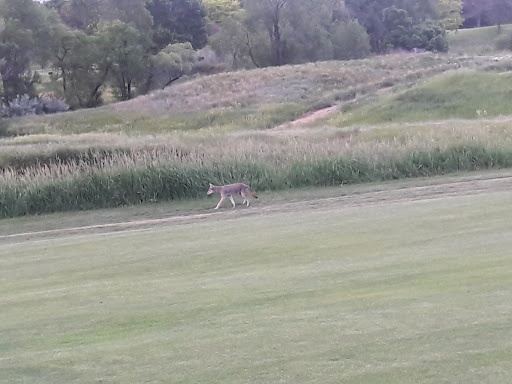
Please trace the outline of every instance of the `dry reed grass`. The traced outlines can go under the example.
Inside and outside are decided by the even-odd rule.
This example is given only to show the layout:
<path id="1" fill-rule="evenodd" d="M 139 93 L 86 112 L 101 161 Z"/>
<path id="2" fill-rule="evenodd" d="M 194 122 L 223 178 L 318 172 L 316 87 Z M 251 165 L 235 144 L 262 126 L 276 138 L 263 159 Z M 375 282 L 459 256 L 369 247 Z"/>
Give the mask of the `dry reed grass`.
<path id="1" fill-rule="evenodd" d="M 400 158 L 415 151 L 437 152 L 459 145 L 477 145 L 489 148 L 510 148 L 512 143 L 512 129 L 507 122 L 489 120 L 487 124 L 477 121 L 472 122 L 452 120 L 430 124 L 387 125 L 375 127 L 361 127 L 356 130 L 343 128 L 323 127 L 298 130 L 290 127 L 289 134 L 274 135 L 273 130 L 203 135 L 199 136 L 176 134 L 140 137 L 108 134 L 90 134 L 55 137 L 54 141 L 47 136 L 41 136 L 39 144 L 21 145 L 22 139 L 14 139 L 6 149 L 28 157 L 44 152 L 55 153 L 72 148 L 83 154 L 71 159 L 53 159 L 47 163 L 36 163 L 22 169 L 7 165 L 0 174 L 0 183 L 7 184 L 47 182 L 51 180 L 72 178 L 84 173 L 99 171 L 116 172 L 125 169 L 152 167 L 174 167 L 203 168 L 214 167 L 220 164 L 257 162 L 271 168 L 283 169 L 297 162 L 310 163 L 346 158 L 364 159 L 377 165 L 385 159 Z"/>

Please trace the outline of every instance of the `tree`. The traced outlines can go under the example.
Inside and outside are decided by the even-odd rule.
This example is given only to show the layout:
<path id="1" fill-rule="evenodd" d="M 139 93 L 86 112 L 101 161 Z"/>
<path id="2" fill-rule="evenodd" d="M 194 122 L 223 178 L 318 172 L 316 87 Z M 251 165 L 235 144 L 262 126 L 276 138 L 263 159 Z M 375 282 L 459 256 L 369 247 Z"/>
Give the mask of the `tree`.
<path id="1" fill-rule="evenodd" d="M 413 20 L 404 9 L 399 9 L 394 6 L 382 10 L 383 19 L 383 23 L 387 31 L 387 44 L 392 47 L 410 49 L 417 47 L 421 44 L 420 37 L 415 33 Z"/>
<path id="2" fill-rule="evenodd" d="M 383 23 L 386 29 L 387 43 L 388 47 L 393 48 L 401 48 L 409 50 L 417 48 L 421 49 L 439 51 L 445 51 L 449 48 L 445 38 L 445 30 L 438 24 L 426 21 L 420 24 L 415 23 L 412 17 L 409 16 L 406 10 L 397 8 L 393 6 L 383 10 Z"/>
<path id="3" fill-rule="evenodd" d="M 218 29 L 216 33 L 209 37 L 209 44 L 218 56 L 225 58 L 231 61 L 231 68 L 237 69 L 250 66 L 252 52 L 250 51 L 251 46 L 248 34 L 245 25 L 246 16 L 245 11 L 241 11 L 230 17 L 225 19 L 219 24 L 217 24 Z M 259 66 L 252 57 L 252 65 Z"/>
<path id="4" fill-rule="evenodd" d="M 247 0 L 243 2 L 243 7 L 247 12 L 249 23 L 253 30 L 259 27 L 257 24 L 261 23 L 269 38 L 270 48 L 273 65 L 281 65 L 285 64 L 285 49 L 286 43 L 282 36 L 282 30 L 287 22 L 286 17 L 283 16 L 283 13 L 293 0 Z"/>
<path id="5" fill-rule="evenodd" d="M 206 13 L 206 17 L 207 23 L 212 24 L 221 24 L 227 20 L 229 20 L 239 14 L 241 10 L 240 4 L 239 0 L 203 0 L 203 5 L 205 9 Z"/>
<path id="6" fill-rule="evenodd" d="M 352 17 L 358 20 L 361 25 L 365 28 L 370 37 L 370 41 L 373 52 L 381 53 L 387 51 L 390 47 L 390 41 L 398 42 L 401 39 L 408 47 L 419 37 L 421 38 L 422 32 L 417 30 L 413 31 L 408 27 L 411 21 L 416 28 L 424 29 L 430 29 L 432 25 L 439 25 L 442 34 L 444 29 L 440 23 L 439 0 L 345 0 L 346 5 L 349 10 Z M 384 20 L 384 10 L 393 9 L 405 11 L 401 20 L 404 24 L 399 27 L 390 25 L 390 18 L 400 15 L 396 12 L 392 15 L 388 13 L 386 23 Z M 400 36 L 400 30 L 406 33 L 413 33 L 417 36 Z M 392 43 L 392 47 L 405 47 L 402 43 L 396 46 Z M 395 23 L 399 20 L 395 20 L 391 23 Z"/>
<path id="7" fill-rule="evenodd" d="M 196 59 L 195 51 L 190 42 L 170 44 L 158 53 L 150 58 L 150 66 L 148 82 L 147 86 L 148 90 L 156 88 L 164 88 L 180 78 L 184 75 L 191 72 Z"/>
<path id="8" fill-rule="evenodd" d="M 465 19 L 463 26 L 464 28 L 473 27 L 477 27 L 493 25 L 498 25 L 498 32 L 500 32 L 502 23 L 503 24 L 512 22 L 512 4 L 510 0 L 462 0 L 463 6 L 463 15 Z"/>
<path id="9" fill-rule="evenodd" d="M 439 9 L 441 24 L 446 30 L 456 30 L 463 24 L 464 20 L 462 16 L 462 0 L 439 0 Z"/>
<path id="10" fill-rule="evenodd" d="M 31 0 L 0 0 L 0 13 L 3 26 L 0 30 L 0 75 L 2 79 L 3 89 L 2 99 L 6 103 L 18 95 L 27 94 L 32 97 L 36 96 L 34 85 L 38 78 L 38 74 L 33 74 L 30 70 L 30 63 L 44 64 L 50 57 L 54 44 L 54 36 L 62 27 L 55 13 L 49 9 Z"/>
<path id="11" fill-rule="evenodd" d="M 357 22 L 349 23 L 349 15 L 343 3 L 338 0 L 320 0 L 313 2 L 309 0 L 245 0 L 242 5 L 247 14 L 245 23 L 246 37 L 246 44 L 251 58 L 254 63 L 260 65 L 279 65 L 321 60 L 328 60 L 338 57 L 344 57 L 340 50 L 346 47 L 341 34 L 350 30 L 354 33 Z M 358 57 L 365 56 L 365 50 L 360 44 L 367 38 L 365 30 L 357 29 L 357 33 L 363 34 L 357 40 Z"/>
<path id="12" fill-rule="evenodd" d="M 351 17 L 359 22 L 365 29 L 368 34 L 371 47 L 373 52 L 380 53 L 387 51 L 386 38 L 386 29 L 383 24 L 382 15 L 382 10 L 392 5 L 392 1 L 386 0 L 376 1 L 378 0 L 345 0 L 345 3 L 349 11 Z"/>
<path id="13" fill-rule="evenodd" d="M 445 37 L 445 28 L 441 21 L 440 0 L 345 0 L 346 5 L 352 17 L 358 20 L 365 28 L 370 37 L 370 41 L 373 52 L 380 53 L 385 52 L 391 48 L 403 48 L 407 49 L 416 48 L 443 50 L 448 49 Z M 428 38 L 433 33 L 434 37 Z"/>
<path id="14" fill-rule="evenodd" d="M 146 6 L 146 0 L 102 0 L 100 8 L 101 17 L 101 21 L 106 22 L 112 22 L 117 20 L 130 25 L 137 29 L 140 33 L 149 37 L 152 31 L 153 25 L 153 18 Z"/>
<path id="15" fill-rule="evenodd" d="M 100 10 L 101 0 L 69 0 L 67 3 L 62 5 L 59 12 L 63 20 L 68 26 L 85 31 L 88 34 L 93 34 L 96 30 L 101 17 Z"/>
<path id="16" fill-rule="evenodd" d="M 333 59 L 340 60 L 360 59 L 368 56 L 371 52 L 371 48 L 368 35 L 363 27 L 357 21 L 341 22 L 333 31 L 332 39 L 333 47 Z"/>
<path id="17" fill-rule="evenodd" d="M 62 81 L 64 93 L 68 104 L 74 108 L 86 108 L 95 107 L 102 104 L 102 94 L 101 89 L 104 85 L 112 68 L 111 58 L 109 54 L 108 38 L 104 35 L 87 35 L 84 31 L 69 31 L 69 32 L 61 37 L 59 44 L 59 49 L 56 54 L 54 64 L 60 71 L 59 75 Z"/>
<path id="18" fill-rule="evenodd" d="M 132 87 L 135 81 L 142 80 L 145 67 L 145 58 L 144 37 L 135 27 L 117 20 L 112 22 L 106 23 L 100 26 L 98 37 L 105 56 L 102 59 L 108 67 L 110 71 L 110 75 L 113 80 L 114 89 L 118 91 L 118 98 L 121 100 L 128 100 L 133 96 Z"/>
<path id="19" fill-rule="evenodd" d="M 493 24 L 497 25 L 499 34 L 501 31 L 501 26 L 507 23 L 512 22 L 512 2 L 509 0 L 491 0 L 491 8 L 489 12 L 490 16 L 490 20 L 491 20 Z"/>
<path id="20" fill-rule="evenodd" d="M 147 4 L 147 8 L 152 16 L 154 25 L 153 41 L 155 46 L 155 51 L 158 52 L 169 44 L 176 43 L 190 42 L 195 49 L 199 49 L 205 46 L 207 42 L 206 25 L 206 12 L 204 8 L 198 0 L 150 0 Z"/>

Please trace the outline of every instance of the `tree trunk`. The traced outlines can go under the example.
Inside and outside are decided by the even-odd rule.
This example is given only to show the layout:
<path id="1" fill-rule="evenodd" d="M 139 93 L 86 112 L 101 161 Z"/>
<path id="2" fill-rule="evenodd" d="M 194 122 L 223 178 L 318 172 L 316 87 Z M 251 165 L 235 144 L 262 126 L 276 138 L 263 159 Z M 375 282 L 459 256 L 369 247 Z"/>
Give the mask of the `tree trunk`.
<path id="1" fill-rule="evenodd" d="M 107 66 L 104 73 L 102 77 L 95 87 L 92 91 L 87 102 L 87 106 L 89 107 L 94 106 L 96 105 L 95 101 L 97 101 L 99 97 L 98 96 L 98 92 L 100 88 L 104 83 L 108 75 L 111 66 Z"/>
<path id="2" fill-rule="evenodd" d="M 246 46 L 247 44 L 249 56 L 253 64 L 258 68 L 262 67 L 256 62 L 256 61 L 253 54 L 252 49 L 250 42 L 249 32 L 246 30 L 245 30 L 247 41 Z"/>
<path id="3" fill-rule="evenodd" d="M 162 88 L 162 90 L 166 88 L 165 87 L 169 86 L 169 85 L 175 81 L 176 81 L 181 78 L 181 75 L 178 76 L 173 78 L 170 78 L 167 82 Z"/>
<path id="4" fill-rule="evenodd" d="M 275 23 L 273 27 L 273 34 L 274 54 L 275 64 L 279 66 L 283 65 L 283 50 L 281 37 L 279 25 L 278 23 Z"/>
<path id="5" fill-rule="evenodd" d="M 276 3 L 272 17 L 272 25 L 269 29 L 273 57 L 275 65 L 280 66 L 284 64 L 284 46 L 282 40 L 280 26 L 281 17 L 280 12 L 284 6 L 287 0 L 282 0 Z"/>

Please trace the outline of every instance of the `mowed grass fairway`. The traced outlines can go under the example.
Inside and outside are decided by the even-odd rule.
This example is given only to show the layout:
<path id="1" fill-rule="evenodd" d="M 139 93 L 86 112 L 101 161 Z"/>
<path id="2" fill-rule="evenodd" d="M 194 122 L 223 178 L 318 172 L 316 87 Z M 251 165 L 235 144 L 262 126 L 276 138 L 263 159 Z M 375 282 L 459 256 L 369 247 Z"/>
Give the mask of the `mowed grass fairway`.
<path id="1" fill-rule="evenodd" d="M 241 215 L 227 208 L 202 220 L 131 230 L 26 238 L 3 239 L 0 243 L 0 383 L 149 383 L 153 382 L 184 383 L 512 383 L 512 191 L 489 191 L 472 194 L 442 194 L 435 198 L 356 204 L 318 200 L 290 209 L 266 210 L 264 195 Z"/>

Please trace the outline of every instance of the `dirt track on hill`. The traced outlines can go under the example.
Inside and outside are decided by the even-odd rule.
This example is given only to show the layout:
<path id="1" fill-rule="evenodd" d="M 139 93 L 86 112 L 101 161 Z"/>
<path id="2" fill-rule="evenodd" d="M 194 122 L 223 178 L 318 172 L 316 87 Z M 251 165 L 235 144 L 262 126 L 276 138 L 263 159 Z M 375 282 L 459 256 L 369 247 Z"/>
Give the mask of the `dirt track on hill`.
<path id="1" fill-rule="evenodd" d="M 159 218 L 118 222 L 75 227 L 0 235 L 0 241 L 12 241 L 17 242 L 26 240 L 54 238 L 79 234 L 92 233 L 105 233 L 129 230 L 133 230 L 175 225 L 184 225 L 203 221 L 231 219 L 253 215 L 262 215 L 283 213 L 301 210 L 330 210 L 334 208 L 340 209 L 344 207 L 365 206 L 408 202 L 485 193 L 512 191 L 512 176 L 507 175 L 502 177 L 482 178 L 441 183 L 423 186 L 388 188 L 384 190 L 374 191 L 354 192 L 347 195 L 340 186 L 340 196 L 334 197 L 307 198 L 302 200 L 277 203 L 273 202 L 266 202 L 262 199 L 247 210 L 238 205 L 239 209 L 224 208 L 219 211 L 207 210 L 203 213 L 186 215 L 177 215 Z"/>

